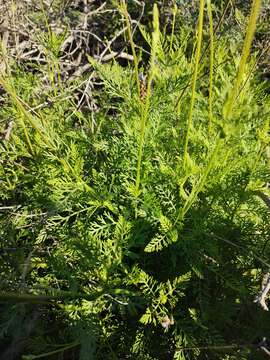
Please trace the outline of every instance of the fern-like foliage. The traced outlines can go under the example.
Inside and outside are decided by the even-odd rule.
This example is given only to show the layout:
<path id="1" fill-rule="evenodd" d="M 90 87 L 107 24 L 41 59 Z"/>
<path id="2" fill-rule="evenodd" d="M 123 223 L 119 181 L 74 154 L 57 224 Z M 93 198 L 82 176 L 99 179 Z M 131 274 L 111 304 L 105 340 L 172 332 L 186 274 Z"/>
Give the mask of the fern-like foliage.
<path id="1" fill-rule="evenodd" d="M 220 353 L 213 346 L 248 343 L 267 335 L 269 319 L 252 301 L 260 289 L 260 279 L 268 269 L 269 247 L 269 210 L 262 194 L 269 197 L 269 96 L 257 79 L 250 76 L 254 63 L 253 57 L 245 67 L 245 83 L 235 98 L 230 117 L 223 117 L 224 106 L 233 83 L 240 57 L 239 44 L 224 35 L 215 45 L 212 97 L 211 132 L 209 128 L 208 68 L 209 62 L 207 49 L 199 62 L 197 80 L 193 95 L 195 99 L 192 118 L 187 127 L 191 99 L 190 82 L 194 69 L 192 28 L 177 28 L 176 21 L 173 36 L 155 26 L 155 38 L 147 105 L 141 101 L 136 86 L 136 78 L 132 65 L 124 67 L 115 62 L 103 64 L 93 57 L 88 58 L 92 70 L 91 97 L 99 109 L 90 113 L 75 106 L 69 95 L 70 88 L 80 86 L 75 79 L 65 88 L 60 83 L 46 90 L 39 74 L 31 74 L 14 65 L 3 83 L 3 105 L 0 110 L 3 135 L 10 117 L 15 122 L 9 139 L 1 138 L 0 181 L 0 254 L 1 348 L 8 352 L 13 345 L 24 344 L 19 353 L 26 359 L 44 357 L 86 359 L 234 359 L 235 349 Z M 138 30 L 149 47 L 153 46 L 153 38 L 148 27 L 140 25 Z M 239 358 L 248 359 L 251 349 L 242 349 Z M 53 99 L 50 107 L 41 105 L 48 96 Z M 137 56 L 148 71 L 143 52 Z M 189 134 L 187 151 L 184 157 L 187 130 Z M 14 331 L 19 320 L 22 324 L 21 331 Z M 142 134 L 142 115 L 145 127 Z"/>

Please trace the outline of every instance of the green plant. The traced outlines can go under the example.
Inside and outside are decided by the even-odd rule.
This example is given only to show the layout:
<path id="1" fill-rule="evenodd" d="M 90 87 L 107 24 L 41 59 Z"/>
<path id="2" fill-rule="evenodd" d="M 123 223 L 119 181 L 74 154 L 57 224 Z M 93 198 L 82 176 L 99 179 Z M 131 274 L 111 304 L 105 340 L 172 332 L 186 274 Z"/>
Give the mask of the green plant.
<path id="1" fill-rule="evenodd" d="M 187 32 L 176 31 L 176 17 L 172 33 L 161 32 L 156 5 L 153 9 L 153 39 L 144 27 L 140 31 L 150 43 L 151 49 L 146 99 L 139 101 L 137 74 L 140 68 L 122 67 L 115 61 L 105 65 L 89 56 L 93 77 L 103 89 L 92 87 L 92 96 L 99 109 L 94 115 L 79 110 L 70 97 L 71 88 L 78 86 L 78 80 L 70 81 L 65 88 L 61 82 L 52 82 L 46 91 L 39 73 L 32 74 L 13 64 L 9 75 L 0 79 L 4 92 L 4 105 L 0 110 L 5 132 L 6 121 L 11 117 L 15 121 L 10 137 L 1 141 L 0 195 L 2 203 L 0 208 L 1 260 L 0 268 L 1 344 L 7 359 L 12 347 L 25 359 L 47 358 L 114 359 L 234 359 L 239 344 L 238 358 L 248 359 L 252 354 L 252 344 L 267 333 L 269 316 L 252 302 L 259 290 L 262 274 L 268 270 L 269 209 L 258 194 L 268 196 L 269 168 L 269 96 L 256 78 L 249 77 L 228 117 L 223 115 L 224 105 L 231 97 L 235 74 L 250 74 L 254 59 L 247 61 L 250 46 L 245 45 L 245 61 L 241 60 L 239 45 L 224 36 L 221 41 L 215 43 L 211 12 L 211 2 L 207 1 L 210 27 L 210 55 L 200 56 L 203 39 L 203 20 L 204 4 L 201 0 L 197 48 L 191 62 Z M 45 71 L 58 74 L 57 66 L 48 63 Z M 123 2 L 122 9 L 129 29 L 128 9 Z M 192 77 L 191 90 L 182 92 Z M 52 99 L 49 106 L 41 106 L 48 98 Z M 133 41 L 130 27 L 128 40 Z M 135 44 L 132 49 L 135 60 Z M 239 75 L 236 82 L 239 91 Z"/>

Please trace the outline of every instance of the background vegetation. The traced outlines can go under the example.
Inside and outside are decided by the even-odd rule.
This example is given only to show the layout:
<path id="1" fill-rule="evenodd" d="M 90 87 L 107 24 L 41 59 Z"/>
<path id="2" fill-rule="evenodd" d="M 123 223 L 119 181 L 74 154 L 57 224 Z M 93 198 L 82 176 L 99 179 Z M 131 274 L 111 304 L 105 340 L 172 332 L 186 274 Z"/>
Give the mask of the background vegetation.
<path id="1" fill-rule="evenodd" d="M 179 359 L 263 359 L 268 357 L 269 316 L 267 302 L 261 291 L 269 281 L 269 105 L 268 64 L 269 2 L 261 2 L 179 1 L 51 1 L 20 1 L 1 2 L 1 11 L 6 15 L 0 25 L 1 36 L 0 115 L 1 134 L 0 151 L 0 237 L 0 337 L 1 359 Z"/>

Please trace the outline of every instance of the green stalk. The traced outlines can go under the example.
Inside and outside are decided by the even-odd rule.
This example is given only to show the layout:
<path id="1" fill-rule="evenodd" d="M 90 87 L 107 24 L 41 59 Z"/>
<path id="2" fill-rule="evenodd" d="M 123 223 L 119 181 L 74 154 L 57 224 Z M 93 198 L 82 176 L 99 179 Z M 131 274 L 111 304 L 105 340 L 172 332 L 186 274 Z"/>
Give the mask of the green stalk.
<path id="1" fill-rule="evenodd" d="M 236 101 L 241 94 L 248 82 L 251 77 L 254 73 L 254 71 L 265 54 L 267 54 L 270 49 L 270 44 L 268 44 L 261 52 L 259 56 L 256 59 L 256 60 L 250 70 L 237 95 L 235 99 Z"/>
<path id="2" fill-rule="evenodd" d="M 170 54 L 172 50 L 172 48 L 174 38 L 175 24 L 177 11 L 178 7 L 177 9 L 177 5 L 175 2 L 173 10 L 172 30 L 170 42 Z"/>
<path id="3" fill-rule="evenodd" d="M 189 210 L 196 200 L 198 196 L 198 195 L 203 189 L 206 183 L 206 181 L 210 172 L 216 164 L 216 160 L 218 152 L 222 143 L 222 139 L 218 137 L 213 151 L 209 158 L 209 160 L 207 166 L 198 183 L 198 185 L 193 188 L 191 192 L 182 209 L 181 209 L 175 222 L 176 224 L 179 220 L 183 220 L 185 215 Z"/>
<path id="4" fill-rule="evenodd" d="M 198 27 L 198 38 L 196 51 L 195 58 L 195 63 L 192 84 L 192 89 L 190 106 L 187 124 L 187 130 L 185 142 L 184 147 L 183 167 L 185 170 L 187 159 L 188 151 L 188 147 L 190 132 L 191 127 L 192 123 L 193 112 L 195 100 L 196 86 L 197 77 L 201 51 L 202 39 L 203 27 L 204 5 L 204 0 L 200 0 L 199 20 Z"/>
<path id="5" fill-rule="evenodd" d="M 62 353 L 65 351 L 80 345 L 80 342 L 76 341 L 68 345 L 62 347 L 56 350 L 55 350 L 45 353 L 37 355 L 26 355 L 21 358 L 24 360 L 31 359 L 31 360 L 49 357 L 56 354 L 61 353 Z"/>
<path id="6" fill-rule="evenodd" d="M 213 112 L 212 108 L 213 100 L 213 79 L 214 59 L 214 40 L 213 21 L 211 4 L 211 0 L 207 0 L 207 8 L 209 20 L 209 24 L 210 42 L 210 57 L 209 78 L 209 124 L 208 128 L 210 133 L 212 126 Z"/>
<path id="7" fill-rule="evenodd" d="M 224 108 L 224 118 L 230 118 L 237 95 L 242 82 L 245 70 L 246 63 L 249 56 L 252 42 L 256 28 L 256 24 L 260 9 L 261 4 L 261 0 L 253 0 L 250 16 L 245 39 L 244 43 L 241 57 L 239 65 L 236 79 L 233 87 L 229 95 L 228 100 Z"/>
<path id="8" fill-rule="evenodd" d="M 121 295 L 134 296 L 134 294 L 128 290 L 119 288 L 107 288 L 106 286 L 101 290 L 96 291 L 90 294 L 67 291 L 52 289 L 46 290 L 51 292 L 50 295 L 41 294 L 21 293 L 0 291 L 0 303 L 6 303 L 4 302 L 13 303 L 45 303 L 53 301 L 74 300 L 80 299 L 84 299 L 88 301 L 95 301 L 100 297 L 107 294 L 112 295 Z"/>
<path id="9" fill-rule="evenodd" d="M 144 145 L 145 131 L 146 123 L 148 116 L 150 104 L 151 90 L 151 85 L 153 78 L 154 74 L 155 58 L 158 44 L 159 40 L 159 16 L 158 9 L 156 4 L 154 4 L 153 13 L 153 29 L 152 39 L 151 54 L 150 65 L 147 82 L 147 90 L 144 104 L 142 104 L 141 120 L 140 133 L 139 143 L 138 158 L 137 164 L 136 187 L 136 193 L 138 194 L 139 192 L 141 176 L 141 166 L 143 150 Z"/>
<path id="10" fill-rule="evenodd" d="M 12 85 L 2 76 L 0 74 L 0 85 L 2 85 L 7 94 L 8 94 L 13 101 L 21 115 L 21 119 L 20 117 L 19 120 L 23 129 L 25 136 L 27 144 L 32 155 L 34 154 L 34 149 L 30 139 L 29 133 L 27 129 L 25 121 L 26 122 L 27 120 L 30 124 L 40 136 L 46 145 L 50 147 L 54 147 L 53 143 L 44 133 L 39 122 L 34 118 L 30 112 L 26 110 L 25 106 L 22 100 L 17 96 L 16 91 Z"/>
<path id="11" fill-rule="evenodd" d="M 127 7 L 125 0 L 121 0 L 123 14 L 125 18 L 128 34 L 129 40 L 131 47 L 132 53 L 134 60 L 135 73 L 137 88 L 138 96 L 140 96 L 140 85 L 139 74 L 138 59 L 136 54 L 135 47 L 132 34 L 131 25 L 128 12 Z"/>
<path id="12" fill-rule="evenodd" d="M 88 294 L 83 294 L 65 291 L 59 291 L 55 290 L 53 295 L 33 294 L 28 294 L 9 292 L 0 292 L 0 303 L 7 302 L 12 303 L 39 303 L 64 300 L 73 300 L 81 298 L 90 301 L 95 301 L 99 297 L 105 293 L 102 291 L 96 292 L 90 295 Z"/>
<path id="13" fill-rule="evenodd" d="M 231 0 L 228 0 L 226 5 L 224 8 L 220 18 L 219 19 L 217 24 L 214 29 L 214 35 L 217 34 L 218 31 L 224 19 L 228 9 L 231 2 Z M 189 86 L 191 82 L 189 79 L 181 92 L 180 96 L 177 99 L 176 103 L 174 107 L 175 109 L 179 107 L 180 102 Z M 210 41 L 209 40 L 202 54 L 200 59 L 200 63 L 201 63 L 210 45 Z M 191 79 L 193 75 L 193 72 L 190 77 Z"/>
<path id="14" fill-rule="evenodd" d="M 15 91 L 1 75 L 0 77 L 0 83 L 3 87 L 4 89 L 11 98 L 16 103 L 17 107 L 22 115 L 26 118 L 30 116 L 25 109 L 18 98 Z M 25 135 L 26 141 L 29 148 L 30 152 L 33 156 L 34 152 L 34 150 L 31 142 L 27 128 L 23 119 L 23 118 L 20 117 L 19 120 L 23 129 L 23 131 Z"/>

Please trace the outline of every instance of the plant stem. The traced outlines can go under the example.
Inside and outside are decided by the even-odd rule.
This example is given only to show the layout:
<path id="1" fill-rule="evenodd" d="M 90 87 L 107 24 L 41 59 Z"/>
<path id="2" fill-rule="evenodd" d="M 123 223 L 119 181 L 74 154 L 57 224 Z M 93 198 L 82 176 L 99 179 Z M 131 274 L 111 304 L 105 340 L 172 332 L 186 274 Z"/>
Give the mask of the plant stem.
<path id="1" fill-rule="evenodd" d="M 219 137 L 218 137 L 213 151 L 209 158 L 209 160 L 204 172 L 201 177 L 202 178 L 198 181 L 198 185 L 193 188 L 183 207 L 180 210 L 177 218 L 175 222 L 176 224 L 179 220 L 183 220 L 185 215 L 189 210 L 196 200 L 198 195 L 203 189 L 207 179 L 210 172 L 213 168 L 216 163 L 216 157 L 220 148 L 222 141 L 223 140 Z"/>
<path id="2" fill-rule="evenodd" d="M 241 57 L 239 65 L 236 79 L 233 87 L 229 95 L 228 100 L 224 108 L 224 118 L 230 118 L 236 98 L 238 92 L 242 82 L 248 57 L 249 56 L 252 42 L 256 28 L 256 24 L 260 9 L 261 5 L 261 0 L 253 0 L 249 22 L 247 28 L 246 35 L 244 43 Z"/>
<path id="3" fill-rule="evenodd" d="M 132 34 L 131 25 L 129 18 L 129 16 L 126 3 L 125 0 L 121 0 L 122 7 L 123 11 L 123 14 L 125 18 L 128 34 L 130 44 L 134 61 L 135 73 L 137 88 L 138 96 L 140 96 L 140 82 L 139 77 L 138 60 L 135 49 L 135 47 Z"/>
<path id="4" fill-rule="evenodd" d="M 51 356 L 61 352 L 63 352 L 67 350 L 75 347 L 80 345 L 80 342 L 77 341 L 70 344 L 60 348 L 56 350 L 55 350 L 45 353 L 38 355 L 27 355 L 22 358 L 23 359 L 27 360 L 28 359 L 35 360 L 33 359 L 38 359 Z"/>
<path id="5" fill-rule="evenodd" d="M 207 0 L 207 8 L 209 20 L 209 24 L 210 42 L 210 57 L 209 78 L 209 123 L 208 128 L 211 133 L 213 114 L 212 106 L 213 100 L 213 79 L 214 59 L 214 41 L 213 22 L 211 4 L 211 0 Z"/>
<path id="6" fill-rule="evenodd" d="M 140 186 L 141 174 L 141 166 L 143 151 L 145 132 L 146 123 L 149 111 L 150 105 L 151 90 L 151 86 L 154 74 L 155 59 L 159 40 L 159 17 L 157 5 L 155 3 L 153 10 L 153 28 L 151 52 L 150 66 L 149 71 L 147 82 L 147 90 L 145 99 L 145 103 L 142 103 L 141 120 L 138 156 L 137 168 L 136 183 L 136 192 L 138 195 Z"/>
<path id="7" fill-rule="evenodd" d="M 69 299 L 70 300 L 81 298 L 85 299 L 89 301 L 94 301 L 104 293 L 104 291 L 102 291 L 96 292 L 90 295 L 64 291 L 55 291 L 55 295 L 42 295 L 28 294 L 8 292 L 0 292 L 0 303 L 3 302 L 13 302 L 38 303 Z"/>
<path id="8" fill-rule="evenodd" d="M 199 22 L 198 25 L 198 36 L 197 47 L 195 57 L 195 63 L 193 76 L 192 87 L 191 99 L 189 112 L 187 124 L 187 130 L 184 147 L 183 167 L 185 170 L 187 160 L 188 150 L 188 145 L 190 133 L 191 126 L 192 124 L 193 110 L 195 101 L 196 89 L 196 84 L 198 72 L 198 68 L 200 59 L 202 40 L 203 25 L 204 7 L 204 0 L 200 0 Z"/>
<path id="9" fill-rule="evenodd" d="M 175 23 L 177 11 L 177 5 L 175 2 L 174 6 L 173 11 L 172 29 L 170 43 L 170 54 L 172 50 L 172 48 L 174 37 Z"/>

